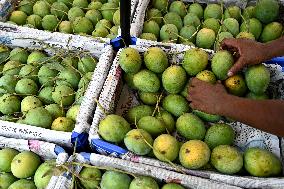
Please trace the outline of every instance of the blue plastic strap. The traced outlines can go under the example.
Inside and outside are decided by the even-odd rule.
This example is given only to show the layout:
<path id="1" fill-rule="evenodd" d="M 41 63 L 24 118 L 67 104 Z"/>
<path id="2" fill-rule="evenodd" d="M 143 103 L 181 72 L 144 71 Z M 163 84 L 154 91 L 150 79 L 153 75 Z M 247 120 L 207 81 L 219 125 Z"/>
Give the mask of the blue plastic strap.
<path id="1" fill-rule="evenodd" d="M 278 64 L 282 66 L 283 68 L 284 64 L 284 57 L 278 57 L 274 58 L 269 61 L 266 62 L 269 64 Z"/>
<path id="2" fill-rule="evenodd" d="M 121 48 L 125 47 L 125 45 L 121 36 L 120 36 L 116 37 L 117 38 L 111 40 L 110 43 L 112 45 L 113 49 L 117 51 Z M 137 39 L 136 37 L 131 37 L 131 45 L 136 45 Z"/>
<path id="3" fill-rule="evenodd" d="M 56 144 L 54 151 L 56 155 L 59 155 L 61 153 L 65 153 L 65 150 L 61 147 L 57 145 Z"/>
<path id="4" fill-rule="evenodd" d="M 137 39 L 136 37 L 131 37 L 131 45 L 136 45 Z"/>
<path id="5" fill-rule="evenodd" d="M 282 72 L 284 72 L 284 57 L 278 57 L 274 58 L 266 62 L 268 64 L 277 64 L 281 66 L 282 68 Z"/>
<path id="6" fill-rule="evenodd" d="M 111 40 L 110 43 L 112 45 L 113 49 L 117 51 L 121 48 L 124 47 L 124 44 L 123 44 L 121 36 L 120 36 L 116 37 L 116 38 Z"/>
<path id="7" fill-rule="evenodd" d="M 82 152 L 79 154 L 82 155 L 84 158 L 85 159 L 89 161 L 90 161 L 90 158 L 91 154 L 90 153 Z"/>
<path id="8" fill-rule="evenodd" d="M 72 180 L 72 174 L 68 172 L 64 172 L 66 173 L 63 173 L 63 176 L 69 180 Z"/>
<path id="9" fill-rule="evenodd" d="M 71 139 L 72 144 L 75 145 L 77 139 L 76 150 L 77 151 L 81 151 L 89 147 L 88 144 L 88 133 L 83 132 L 83 133 L 72 132 Z"/>
<path id="10" fill-rule="evenodd" d="M 110 154 L 114 156 L 119 157 L 127 153 L 128 151 L 118 146 L 104 141 L 100 139 L 92 139 L 91 142 L 91 147 L 98 152 L 102 154 Z"/>

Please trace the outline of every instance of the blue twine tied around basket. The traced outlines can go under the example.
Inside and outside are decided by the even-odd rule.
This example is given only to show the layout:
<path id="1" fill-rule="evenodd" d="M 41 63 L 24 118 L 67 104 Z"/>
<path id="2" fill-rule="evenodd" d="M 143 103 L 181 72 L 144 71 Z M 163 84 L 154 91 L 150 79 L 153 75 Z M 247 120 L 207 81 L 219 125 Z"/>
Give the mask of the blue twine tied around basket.
<path id="1" fill-rule="evenodd" d="M 117 51 L 121 48 L 124 48 L 125 46 L 125 45 L 121 36 L 120 36 L 116 37 L 117 38 L 111 40 L 110 43 L 115 51 Z M 135 37 L 131 37 L 131 45 L 135 45 L 136 44 L 137 38 Z"/>
<path id="2" fill-rule="evenodd" d="M 270 60 L 265 63 L 270 64 L 277 64 L 281 66 L 282 68 L 282 72 L 284 72 L 284 56 L 282 57 L 277 57 Z"/>
<path id="3" fill-rule="evenodd" d="M 119 157 L 127 153 L 128 151 L 118 146 L 104 141 L 100 139 L 92 139 L 91 142 L 91 148 L 95 150 L 101 154 L 110 155 L 117 157 Z"/>
<path id="4" fill-rule="evenodd" d="M 88 144 L 88 135 L 89 137 L 88 133 L 82 132 L 84 133 L 78 133 L 73 131 L 71 137 L 71 141 L 74 146 L 76 142 L 76 151 L 82 151 L 88 148 L 89 147 Z"/>

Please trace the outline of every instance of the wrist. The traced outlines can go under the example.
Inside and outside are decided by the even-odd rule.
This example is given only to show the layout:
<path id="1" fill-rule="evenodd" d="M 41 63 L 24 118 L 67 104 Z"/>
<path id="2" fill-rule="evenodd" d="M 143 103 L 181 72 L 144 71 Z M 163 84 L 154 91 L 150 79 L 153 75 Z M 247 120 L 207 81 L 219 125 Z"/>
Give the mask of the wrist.
<path id="1" fill-rule="evenodd" d="M 257 49 L 259 61 L 257 62 L 261 63 L 268 60 L 273 55 L 270 55 L 270 52 L 266 49 L 269 49 L 270 44 L 266 43 L 263 43 L 257 42 L 257 46 L 256 51 Z"/>
<path id="2" fill-rule="evenodd" d="M 222 103 L 219 103 L 215 105 L 215 114 L 223 116 L 227 116 L 231 114 L 231 113 L 234 108 L 233 109 L 233 104 L 235 101 L 235 99 L 236 97 L 229 94 L 224 94 L 221 99 L 222 99 Z"/>
<path id="3" fill-rule="evenodd" d="M 283 52 L 279 46 L 279 43 L 278 45 L 276 40 L 276 42 L 274 41 L 270 41 L 272 42 L 264 43 L 260 43 L 261 45 L 260 49 L 261 47 L 262 51 L 261 49 L 261 54 L 262 62 L 264 62 L 273 58 L 281 55 Z M 280 54 L 278 53 L 281 52 Z"/>

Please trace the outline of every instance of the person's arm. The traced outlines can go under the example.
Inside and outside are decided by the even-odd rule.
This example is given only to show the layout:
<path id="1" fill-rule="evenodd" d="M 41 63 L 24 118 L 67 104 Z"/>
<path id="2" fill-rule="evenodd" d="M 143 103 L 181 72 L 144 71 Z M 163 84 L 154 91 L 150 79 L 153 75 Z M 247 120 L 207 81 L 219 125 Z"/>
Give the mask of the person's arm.
<path id="1" fill-rule="evenodd" d="M 247 39 L 225 39 L 223 40 L 221 45 L 222 49 L 230 51 L 235 54 L 234 55 L 235 59 L 236 57 L 236 62 L 233 67 L 229 70 L 228 75 L 229 76 L 231 76 L 235 74 L 239 71 L 244 67 L 246 66 L 258 64 L 271 59 L 275 57 L 284 55 L 284 37 L 275 40 L 267 43 L 263 43 L 257 42 L 253 40 Z"/>
<path id="2" fill-rule="evenodd" d="M 282 37 L 278 39 L 264 44 L 264 54 L 267 54 L 267 56 L 264 61 L 270 60 L 271 59 L 275 57 L 282 56 L 284 55 L 284 37 Z"/>
<path id="3" fill-rule="evenodd" d="M 231 95 L 228 94 L 222 84 L 219 83 L 215 85 L 210 84 L 199 80 L 195 78 L 191 81 L 191 86 L 189 89 L 189 95 L 188 100 L 192 102 L 190 105 L 192 108 L 212 114 L 216 114 L 231 118 L 256 128 L 275 135 L 280 136 L 284 136 L 284 101 L 280 100 L 254 100 L 242 98 Z"/>
<path id="4" fill-rule="evenodd" d="M 233 119 L 237 120 L 241 122 L 272 134 L 280 136 L 284 136 L 284 101 L 280 100 L 253 100 L 229 95 L 224 102 L 224 104 L 221 108 L 220 113 L 222 112 L 223 116 L 229 117 Z"/>

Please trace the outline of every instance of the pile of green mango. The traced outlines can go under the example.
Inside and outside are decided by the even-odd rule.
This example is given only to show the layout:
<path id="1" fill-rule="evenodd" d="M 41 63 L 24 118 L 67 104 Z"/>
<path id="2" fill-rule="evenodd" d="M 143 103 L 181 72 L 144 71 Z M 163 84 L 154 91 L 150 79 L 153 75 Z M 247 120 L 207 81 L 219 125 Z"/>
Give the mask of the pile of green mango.
<path id="1" fill-rule="evenodd" d="M 188 169 L 210 169 L 226 174 L 244 174 L 262 177 L 276 176 L 281 173 L 281 162 L 275 155 L 266 150 L 258 148 L 250 148 L 243 152 L 234 146 L 235 133 L 232 127 L 224 123 L 229 119 L 192 109 L 187 99 L 190 79 L 195 78 L 213 84 L 220 80 L 228 93 L 232 95 L 255 99 L 268 99 L 267 90 L 270 80 L 270 72 L 263 64 L 249 67 L 245 72 L 241 72 L 234 76 L 228 78 L 227 73 L 234 63 L 233 55 L 226 50 L 218 51 L 209 61 L 209 56 L 203 49 L 190 49 L 185 52 L 182 61 L 170 63 L 170 56 L 165 51 L 158 47 L 151 47 L 141 54 L 134 48 L 124 48 L 119 55 L 119 63 L 124 72 L 124 80 L 130 89 L 137 91 L 141 104 L 130 108 L 124 117 L 115 114 L 107 115 L 99 124 L 99 133 L 102 139 L 121 146 L 138 155 L 157 158 L 161 161 L 178 163 Z M 177 140 L 176 133 L 181 137 L 185 140 Z"/>
<path id="2" fill-rule="evenodd" d="M 47 186 L 53 174 L 53 169 L 55 168 L 56 164 L 55 160 L 48 160 L 43 163 L 38 155 L 32 152 L 28 151 L 19 152 L 19 151 L 9 148 L 5 148 L 0 151 L 0 188 L 3 189 L 45 189 Z"/>
<path id="3" fill-rule="evenodd" d="M 61 55 L 48 56 L 44 51 L 31 51 L 21 48 L 10 49 L 5 46 L 1 46 L 0 49 L 0 77 L 0 108 L 1 120 L 31 125 L 48 129 L 70 132 L 74 129 L 78 112 L 86 90 L 96 67 L 97 60 L 88 54 L 82 56 L 72 55 L 65 56 L 61 58 Z"/>
<path id="4" fill-rule="evenodd" d="M 46 0 L 21 0 L 19 3 L 15 11 L 12 12 L 9 18 L 9 23 L 40 29 L 40 30 L 57 31 L 70 34 L 91 35 L 94 37 L 105 37 L 113 39 L 117 36 L 120 22 L 119 0 Z"/>
<path id="5" fill-rule="evenodd" d="M 56 164 L 55 160 L 48 160 L 43 162 L 37 154 L 27 151 L 20 152 L 14 149 L 8 148 L 0 149 L 0 189 L 45 189 L 48 185 L 52 176 L 58 174 L 55 170 Z M 160 189 L 184 189 L 184 187 L 178 184 L 173 183 L 163 184 L 150 177 L 144 176 L 135 176 L 135 178 L 123 172 L 113 171 L 106 171 L 90 166 L 88 167 L 84 167 L 76 178 L 77 182 L 76 186 L 83 189 L 95 189 L 99 188 L 104 189 L 145 189 L 144 187 L 151 189 Z"/>
<path id="6" fill-rule="evenodd" d="M 255 6 L 249 6 L 242 10 L 236 6 L 231 6 L 225 7 L 219 4 L 210 4 L 206 5 L 195 3 L 188 4 L 182 1 L 155 0 L 151 0 L 150 4 L 146 12 L 144 25 L 140 38 L 149 40 L 184 44 L 189 45 L 193 45 L 201 48 L 212 49 L 218 49 L 221 41 L 226 38 L 246 38 L 259 41 L 265 43 L 276 39 L 282 36 L 283 26 L 278 20 L 279 18 L 279 3 L 275 0 L 259 0 Z"/>
<path id="7" fill-rule="evenodd" d="M 158 182 L 154 179 L 150 177 L 145 176 L 141 176 L 135 175 L 135 178 L 134 178 L 126 173 L 117 171 L 109 170 L 105 171 L 97 168 L 91 167 L 85 167 L 81 170 L 79 180 L 80 186 L 84 189 L 95 189 L 99 188 L 104 189 L 146 189 L 144 188 L 151 189 L 185 189 L 184 187 L 178 184 L 172 183 L 165 184 L 163 183 Z"/>

